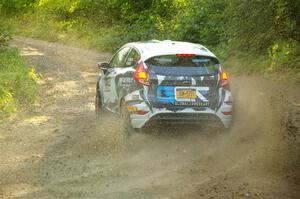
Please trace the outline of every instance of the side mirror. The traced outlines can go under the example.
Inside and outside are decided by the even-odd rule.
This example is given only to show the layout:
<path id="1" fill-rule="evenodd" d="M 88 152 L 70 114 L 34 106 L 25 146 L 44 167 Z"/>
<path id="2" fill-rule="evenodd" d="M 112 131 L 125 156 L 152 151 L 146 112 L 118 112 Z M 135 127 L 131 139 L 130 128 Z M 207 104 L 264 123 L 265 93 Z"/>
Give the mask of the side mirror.
<path id="1" fill-rule="evenodd" d="M 98 64 L 98 68 L 104 72 L 106 72 L 109 68 L 109 63 L 105 62 L 99 62 Z"/>

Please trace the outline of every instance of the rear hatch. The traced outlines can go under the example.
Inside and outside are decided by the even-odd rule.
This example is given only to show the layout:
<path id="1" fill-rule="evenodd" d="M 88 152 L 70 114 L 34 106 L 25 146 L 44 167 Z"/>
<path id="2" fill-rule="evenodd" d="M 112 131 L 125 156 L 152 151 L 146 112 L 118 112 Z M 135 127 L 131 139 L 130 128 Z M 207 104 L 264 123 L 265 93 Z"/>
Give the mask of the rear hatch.
<path id="1" fill-rule="evenodd" d="M 201 56 L 189 54 L 179 54 L 175 55 L 165 55 L 153 57 L 149 59 L 145 62 L 148 68 L 150 86 L 148 94 L 148 98 L 153 107 L 160 108 L 166 108 L 171 110 L 175 110 L 187 108 L 199 109 L 202 110 L 208 107 L 213 109 L 217 106 L 219 97 L 218 90 L 219 67 L 219 63 L 217 59 L 212 57 Z"/>

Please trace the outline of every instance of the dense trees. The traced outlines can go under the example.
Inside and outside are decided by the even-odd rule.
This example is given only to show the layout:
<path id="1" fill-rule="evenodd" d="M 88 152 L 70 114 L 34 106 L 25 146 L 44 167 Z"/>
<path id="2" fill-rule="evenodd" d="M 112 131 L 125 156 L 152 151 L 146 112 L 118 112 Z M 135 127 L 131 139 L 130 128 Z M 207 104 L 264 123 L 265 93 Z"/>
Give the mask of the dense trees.
<path id="1" fill-rule="evenodd" d="M 77 39 L 83 39 L 92 32 L 101 36 L 104 27 L 111 30 L 111 36 L 99 41 L 113 48 L 129 41 L 153 39 L 169 39 L 184 40 L 201 43 L 217 50 L 220 55 L 238 55 L 264 56 L 270 60 L 270 70 L 275 70 L 281 65 L 288 65 L 292 67 L 299 67 L 300 13 L 300 1 L 296 0 L 185 0 L 146 0 L 142 1 L 134 0 L 0 0 L 1 12 L 11 15 L 23 15 L 27 12 L 26 18 L 32 13 L 37 13 L 36 21 L 49 17 L 58 24 L 53 27 L 59 29 L 66 34 L 71 34 L 74 29 L 81 31 Z M 64 38 L 60 34 L 57 38 Z M 41 17 L 46 13 L 47 17 Z"/>

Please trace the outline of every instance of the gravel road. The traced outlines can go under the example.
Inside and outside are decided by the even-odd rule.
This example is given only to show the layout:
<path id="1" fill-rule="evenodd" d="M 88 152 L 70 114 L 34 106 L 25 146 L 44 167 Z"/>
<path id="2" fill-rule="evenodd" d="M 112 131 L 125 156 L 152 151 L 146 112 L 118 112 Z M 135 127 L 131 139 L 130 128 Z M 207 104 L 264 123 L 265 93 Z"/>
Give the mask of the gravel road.
<path id="1" fill-rule="evenodd" d="M 227 133 L 216 133 L 204 128 L 187 127 L 167 128 L 158 128 L 148 133 L 136 134 L 129 139 L 124 138 L 119 131 L 118 118 L 108 115 L 102 123 L 95 120 L 94 109 L 95 84 L 98 71 L 97 62 L 109 60 L 111 54 L 76 48 L 27 38 L 18 37 L 13 40 L 13 45 L 19 48 L 28 63 L 36 67 L 38 72 L 43 76 L 39 82 L 40 89 L 38 99 L 34 106 L 0 123 L 0 198 L 52 198 L 56 199 L 75 198 L 131 199 L 204 198 L 250 198 L 269 199 L 300 198 L 300 141 L 299 122 L 300 101 L 299 84 L 284 84 L 263 79 L 259 77 L 232 76 L 232 88 L 236 102 L 235 110 L 236 114 L 234 127 Z"/>

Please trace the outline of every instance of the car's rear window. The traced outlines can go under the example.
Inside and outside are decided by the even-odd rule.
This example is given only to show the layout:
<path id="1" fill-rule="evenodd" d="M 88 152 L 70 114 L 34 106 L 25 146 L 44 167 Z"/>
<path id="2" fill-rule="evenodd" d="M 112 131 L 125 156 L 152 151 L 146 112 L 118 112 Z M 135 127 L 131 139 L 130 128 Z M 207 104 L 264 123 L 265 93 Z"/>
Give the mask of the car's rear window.
<path id="1" fill-rule="evenodd" d="M 210 75 L 214 74 L 218 72 L 218 65 L 219 63 L 217 59 L 212 57 L 202 56 L 188 56 L 168 55 L 164 55 L 160 56 L 152 57 L 145 62 L 148 66 L 153 67 L 158 67 L 162 69 L 178 69 L 180 68 L 184 70 L 192 70 L 196 72 L 197 74 L 206 75 Z"/>

